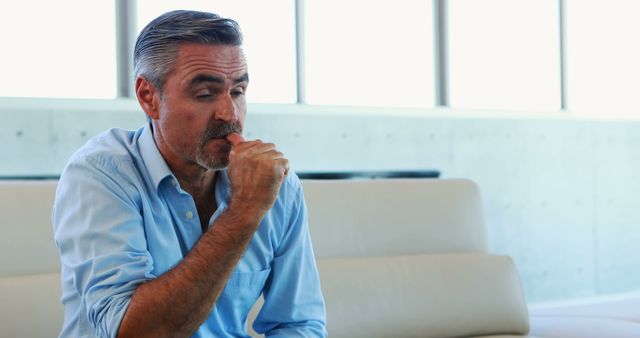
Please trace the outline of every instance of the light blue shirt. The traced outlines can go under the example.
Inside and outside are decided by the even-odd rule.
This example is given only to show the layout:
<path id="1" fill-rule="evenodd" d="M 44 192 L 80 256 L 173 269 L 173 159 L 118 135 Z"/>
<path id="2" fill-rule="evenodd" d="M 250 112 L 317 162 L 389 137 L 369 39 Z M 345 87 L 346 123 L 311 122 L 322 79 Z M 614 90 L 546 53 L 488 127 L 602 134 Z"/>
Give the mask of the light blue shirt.
<path id="1" fill-rule="evenodd" d="M 203 234 L 193 198 L 183 190 L 161 155 L 153 139 L 151 127 L 147 125 L 136 132 L 112 129 L 92 139 L 72 156 L 60 177 L 53 213 L 54 237 L 61 256 L 63 294 L 61 300 L 65 307 L 65 318 L 60 337 L 116 337 L 122 319 L 136 287 L 165 273 L 183 259 Z M 264 218 L 209 316 L 193 337 L 248 337 L 246 330 L 248 312 L 260 295 L 264 295 L 264 305 L 253 325 L 255 331 L 271 337 L 325 337 L 325 309 L 307 223 L 307 214 L 300 182 L 291 171 L 282 185 L 276 202 Z M 218 204 L 209 224 L 213 223 L 224 212 L 230 197 L 230 185 L 226 171 L 219 171 L 217 177 L 214 197 Z"/>

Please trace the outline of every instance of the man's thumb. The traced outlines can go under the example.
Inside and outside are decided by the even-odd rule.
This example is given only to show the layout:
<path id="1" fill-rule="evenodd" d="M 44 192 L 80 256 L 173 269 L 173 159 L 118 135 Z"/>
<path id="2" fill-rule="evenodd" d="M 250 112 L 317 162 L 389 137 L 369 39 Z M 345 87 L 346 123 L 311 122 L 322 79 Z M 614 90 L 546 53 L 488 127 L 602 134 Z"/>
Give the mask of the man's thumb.
<path id="1" fill-rule="evenodd" d="M 235 146 L 246 141 L 244 139 L 240 134 L 237 133 L 231 133 L 225 138 L 234 146 Z"/>

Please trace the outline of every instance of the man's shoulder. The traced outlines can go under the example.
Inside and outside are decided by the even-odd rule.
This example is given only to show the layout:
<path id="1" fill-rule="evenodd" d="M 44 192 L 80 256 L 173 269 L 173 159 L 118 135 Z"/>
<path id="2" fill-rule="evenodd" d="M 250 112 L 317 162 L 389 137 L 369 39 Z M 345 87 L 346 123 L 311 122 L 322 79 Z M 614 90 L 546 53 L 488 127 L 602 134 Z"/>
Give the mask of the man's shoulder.
<path id="1" fill-rule="evenodd" d="M 69 201 L 87 192 L 91 193 L 94 198 L 101 196 L 118 196 L 119 200 L 126 201 L 131 205 L 140 205 L 142 193 L 146 188 L 147 182 L 141 169 L 140 160 L 140 154 L 138 148 L 138 140 L 141 130 L 134 131 L 112 128 L 92 138 L 72 155 L 61 174 L 58 182 L 55 205 L 68 205 Z"/>
<path id="2" fill-rule="evenodd" d="M 73 154 L 68 161 L 67 166 L 79 165 L 83 166 L 88 165 L 96 169 L 101 170 L 116 171 L 118 167 L 124 163 L 130 163 L 140 156 L 137 142 L 142 129 L 134 130 L 127 130 L 116 128 L 112 128 L 95 136 Z"/>

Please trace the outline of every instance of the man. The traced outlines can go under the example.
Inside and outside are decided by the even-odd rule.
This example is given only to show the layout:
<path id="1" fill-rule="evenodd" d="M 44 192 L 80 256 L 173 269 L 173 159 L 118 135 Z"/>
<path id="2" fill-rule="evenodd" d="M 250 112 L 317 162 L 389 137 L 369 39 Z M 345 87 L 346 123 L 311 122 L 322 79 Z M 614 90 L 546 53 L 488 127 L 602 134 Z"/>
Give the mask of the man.
<path id="1" fill-rule="evenodd" d="M 246 337 L 246 320 L 248 312 L 262 292 L 264 304 L 254 324 L 254 329 L 271 337 L 325 337 L 325 311 L 307 225 L 306 210 L 299 180 L 289 169 L 288 161 L 272 144 L 259 141 L 245 141 L 241 135 L 246 112 L 246 91 L 249 80 L 246 61 L 241 47 L 242 35 L 236 22 L 210 13 L 187 11 L 173 11 L 156 18 L 143 29 L 136 43 L 134 56 L 137 98 L 150 123 L 135 132 L 113 129 L 93 139 L 72 156 L 60 179 L 53 213 L 54 235 L 61 257 L 65 321 L 60 337 Z"/>

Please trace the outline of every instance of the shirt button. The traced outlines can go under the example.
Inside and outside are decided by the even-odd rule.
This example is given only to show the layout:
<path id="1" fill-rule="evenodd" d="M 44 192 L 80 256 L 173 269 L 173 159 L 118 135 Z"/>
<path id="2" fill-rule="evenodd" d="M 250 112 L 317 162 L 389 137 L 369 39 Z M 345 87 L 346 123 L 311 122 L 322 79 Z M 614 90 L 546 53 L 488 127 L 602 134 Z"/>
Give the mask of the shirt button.
<path id="1" fill-rule="evenodd" d="M 188 219 L 192 219 L 193 217 L 193 213 L 191 211 L 187 211 L 185 214 L 185 217 Z"/>

